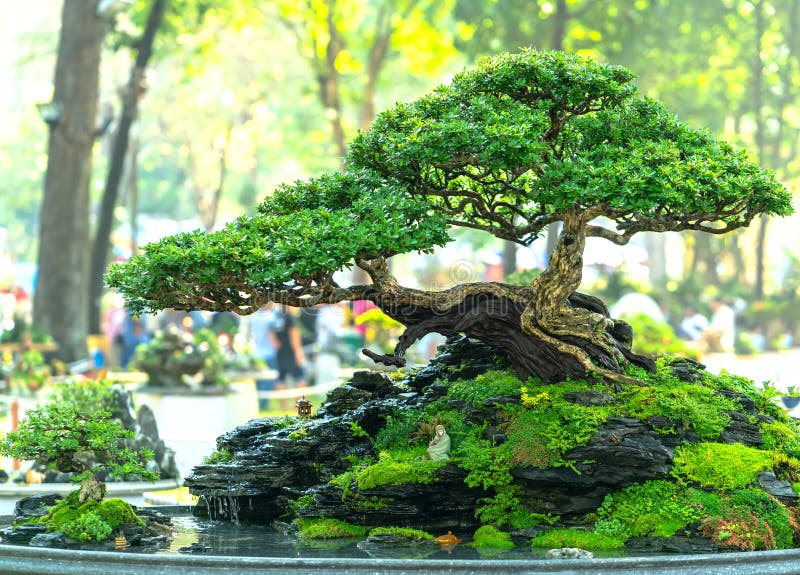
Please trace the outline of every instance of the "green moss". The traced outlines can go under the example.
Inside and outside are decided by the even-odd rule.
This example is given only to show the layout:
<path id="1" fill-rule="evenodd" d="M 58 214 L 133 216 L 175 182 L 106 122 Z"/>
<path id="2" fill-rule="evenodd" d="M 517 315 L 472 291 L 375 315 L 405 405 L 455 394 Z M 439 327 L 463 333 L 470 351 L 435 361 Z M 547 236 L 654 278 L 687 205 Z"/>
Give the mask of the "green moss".
<path id="1" fill-rule="evenodd" d="M 382 510 L 387 508 L 387 506 L 393 502 L 395 498 L 387 498 L 376 496 L 367 496 L 360 493 L 351 493 L 347 496 L 343 497 L 344 504 L 350 509 L 357 512 L 363 513 Z"/>
<path id="2" fill-rule="evenodd" d="M 701 533 L 719 545 L 742 550 L 777 549 L 792 548 L 797 537 L 797 524 L 792 519 L 789 510 L 772 497 L 759 489 L 748 488 L 735 491 L 727 496 L 720 497 L 718 508 L 701 520 Z"/>
<path id="3" fill-rule="evenodd" d="M 522 383 L 517 376 L 508 372 L 492 370 L 477 376 L 474 380 L 458 381 L 451 385 L 447 394 L 448 400 L 462 400 L 479 407 L 484 401 L 493 397 L 504 396 L 519 397 Z"/>
<path id="4" fill-rule="evenodd" d="M 775 402 L 776 398 L 785 393 L 778 390 L 768 381 L 758 386 L 751 380 L 744 377 L 731 374 L 724 369 L 718 374 L 704 373 L 703 379 L 705 384 L 715 389 L 725 389 L 746 395 L 755 402 L 756 409 L 761 413 L 779 421 L 786 422 L 790 420 L 786 411 Z"/>
<path id="5" fill-rule="evenodd" d="M 208 465 L 231 462 L 234 458 L 233 453 L 228 450 L 224 449 L 220 449 L 213 452 L 207 456 L 203 459 L 203 463 Z"/>
<path id="6" fill-rule="evenodd" d="M 615 415 L 645 420 L 655 416 L 663 416 L 682 425 L 685 429 L 695 431 L 700 438 L 710 440 L 717 439 L 730 421 L 729 411 L 740 409 L 740 404 L 736 400 L 717 394 L 717 386 L 712 383 L 687 383 L 672 375 L 672 368 L 663 359 L 657 363 L 657 372 L 652 374 L 639 368 L 632 368 L 628 370 L 633 376 L 648 382 L 648 386 L 629 386 L 616 396 L 618 401 L 614 409 Z M 659 432 L 666 433 L 674 432 L 672 428 L 661 428 Z"/>
<path id="7" fill-rule="evenodd" d="M 698 444 L 678 446 L 675 450 L 672 474 L 679 479 L 695 482 L 702 486 L 722 490 L 730 490 L 747 486 L 755 482 L 760 472 L 772 470 L 773 464 L 773 455 L 769 452 L 738 444 L 700 443 Z"/>
<path id="8" fill-rule="evenodd" d="M 479 499 L 479 504 L 474 515 L 483 523 L 490 524 L 500 527 L 507 527 L 517 529 L 524 529 L 540 524 L 553 525 L 559 517 L 532 512 L 525 508 L 518 496 L 518 487 L 511 485 L 497 487 L 495 495 L 491 497 Z"/>
<path id="9" fill-rule="evenodd" d="M 144 525 L 143 521 L 138 517 L 130 504 L 122 499 L 116 498 L 104 499 L 99 504 L 97 510 L 98 515 L 104 520 L 110 524 L 112 528 L 122 524 L 132 523 L 139 525 Z"/>
<path id="10" fill-rule="evenodd" d="M 297 440 L 305 439 L 307 435 L 307 428 L 304 422 L 295 430 L 289 433 L 288 436 L 290 439 Z"/>
<path id="11" fill-rule="evenodd" d="M 96 513 L 93 511 L 87 511 L 82 513 L 70 521 L 61 524 L 59 528 L 53 530 L 64 532 L 68 537 L 77 541 L 87 541 L 92 540 L 101 541 L 109 537 L 113 532 L 113 528 Z"/>
<path id="12" fill-rule="evenodd" d="M 435 482 L 435 472 L 448 462 L 444 461 L 412 460 L 405 461 L 396 459 L 386 452 L 380 452 L 379 461 L 356 471 L 355 477 L 359 490 L 365 490 L 384 485 L 395 485 L 409 483 L 429 484 Z"/>
<path id="13" fill-rule="evenodd" d="M 299 535 L 304 538 L 315 539 L 330 539 L 350 537 L 364 537 L 367 531 L 365 527 L 351 524 L 340 520 L 329 518 L 321 518 L 319 519 L 297 519 L 295 522 L 299 529 Z"/>
<path id="14" fill-rule="evenodd" d="M 114 498 L 104 500 L 100 502 L 90 501 L 78 505 L 77 490 L 51 508 L 49 513 L 37 520 L 47 526 L 47 532 L 63 532 L 70 538 L 78 541 L 101 540 L 106 539 L 118 525 L 133 523 L 139 525 L 144 525 L 143 521 L 136 515 L 131 505 L 122 499 Z"/>
<path id="15" fill-rule="evenodd" d="M 385 426 L 378 432 L 374 441 L 374 446 L 377 451 L 386 451 L 392 449 L 407 449 L 411 435 L 416 430 L 423 415 L 422 410 L 397 410 L 392 415 L 387 417 Z"/>
<path id="16" fill-rule="evenodd" d="M 595 526 L 595 532 L 612 537 L 621 537 L 623 541 L 636 536 L 657 536 L 670 537 L 689 524 L 702 518 L 701 506 L 687 498 L 687 489 L 674 483 L 663 480 L 654 480 L 633 485 L 611 494 L 607 495 L 597 513 L 599 518 Z"/>
<path id="17" fill-rule="evenodd" d="M 751 488 L 735 490 L 726 494 L 690 488 L 664 481 L 651 481 L 631 486 L 608 496 L 597 513 L 599 518 L 595 525 L 595 532 L 625 541 L 633 536 L 673 536 L 691 524 L 699 524 L 701 532 L 717 544 L 744 550 L 791 548 L 796 537 L 796 523 L 792 520 L 788 509 L 760 489 Z"/>
<path id="18" fill-rule="evenodd" d="M 617 549 L 623 546 L 624 540 L 620 537 L 611 536 L 591 531 L 576 529 L 554 529 L 538 535 L 531 540 L 531 546 L 535 548 L 553 548 L 574 547 L 587 550 L 596 551 Z"/>
<path id="19" fill-rule="evenodd" d="M 473 540 L 469 545 L 476 547 L 513 548 L 514 544 L 509 533 L 502 531 L 491 525 L 484 525 L 476 530 L 473 536 Z"/>
<path id="20" fill-rule="evenodd" d="M 373 529 L 369 532 L 369 536 L 378 535 L 390 535 L 413 541 L 432 540 L 436 538 L 431 534 L 424 531 L 410 528 L 390 527 L 378 527 Z"/>
<path id="21" fill-rule="evenodd" d="M 468 472 L 464 482 L 471 487 L 479 487 L 485 490 L 506 486 L 512 484 L 513 478 L 510 472 L 511 466 L 506 449 L 502 451 L 487 440 L 481 438 L 476 434 L 464 439 L 454 447 L 453 453 L 459 466 Z"/>
<path id="22" fill-rule="evenodd" d="M 795 420 L 781 421 L 776 420 L 771 422 L 761 424 L 760 429 L 763 440 L 762 450 L 779 451 L 784 452 L 787 456 L 800 459 L 800 430 Z"/>
<path id="23" fill-rule="evenodd" d="M 564 400 L 564 393 L 585 389 L 585 382 L 568 382 L 539 388 L 522 387 L 522 400 L 524 408 L 513 406 L 505 411 L 510 420 L 506 427 L 507 440 L 501 447 L 512 466 L 529 465 L 542 468 L 567 464 L 562 455 L 571 449 L 586 444 L 610 415 L 610 408 L 606 406 L 584 406 Z"/>

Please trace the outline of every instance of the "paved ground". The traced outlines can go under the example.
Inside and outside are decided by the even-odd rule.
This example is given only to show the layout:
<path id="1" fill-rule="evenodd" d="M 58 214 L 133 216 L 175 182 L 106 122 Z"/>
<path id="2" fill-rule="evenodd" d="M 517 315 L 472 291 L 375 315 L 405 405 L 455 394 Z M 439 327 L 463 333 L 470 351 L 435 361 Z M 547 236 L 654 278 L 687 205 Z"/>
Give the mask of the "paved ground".
<path id="1" fill-rule="evenodd" d="M 769 381 L 777 388 L 784 391 L 791 386 L 796 386 L 800 389 L 800 349 L 794 349 L 782 352 L 772 352 L 749 356 L 736 356 L 732 354 L 709 354 L 701 360 L 710 372 L 717 373 L 723 369 L 735 374 L 751 378 L 758 383 Z"/>

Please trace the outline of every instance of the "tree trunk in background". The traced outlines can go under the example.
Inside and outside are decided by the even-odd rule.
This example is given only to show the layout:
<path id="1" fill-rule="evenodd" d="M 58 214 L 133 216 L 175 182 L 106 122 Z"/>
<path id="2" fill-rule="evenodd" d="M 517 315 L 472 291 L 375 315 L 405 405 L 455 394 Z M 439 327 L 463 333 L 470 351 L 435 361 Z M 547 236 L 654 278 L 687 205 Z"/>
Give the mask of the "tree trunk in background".
<path id="1" fill-rule="evenodd" d="M 114 137 L 109 168 L 105 185 L 92 252 L 89 282 L 89 333 L 100 333 L 101 298 L 103 293 L 104 283 L 103 278 L 108 262 L 111 233 L 114 221 L 114 212 L 124 171 L 131 127 L 136 118 L 138 110 L 138 101 L 145 91 L 143 83 L 146 67 L 151 56 L 156 32 L 162 22 L 168 0 L 154 0 L 151 6 L 144 33 L 135 46 L 136 56 L 129 80 L 122 97 L 122 109 L 120 121 Z"/>
<path id="2" fill-rule="evenodd" d="M 87 358 L 88 312 L 89 193 L 97 105 L 101 46 L 107 22 L 97 14 L 97 0 L 65 0 L 62 13 L 62 22 L 55 75 L 53 101 L 63 106 L 59 122 L 51 127 L 48 145 L 48 159 L 40 221 L 37 286 L 35 290 L 33 320 L 51 333 L 58 347 L 57 356 L 67 362 Z"/>
<path id="3" fill-rule="evenodd" d="M 666 236 L 662 233 L 646 233 L 645 236 L 648 259 L 648 273 L 650 282 L 653 288 L 657 290 L 665 290 L 667 281 L 666 262 Z"/>
<path id="4" fill-rule="evenodd" d="M 127 180 L 125 188 L 127 196 L 129 216 L 130 253 L 135 256 L 138 252 L 138 246 L 137 242 L 138 234 L 138 210 L 139 202 L 138 179 L 138 164 L 139 142 L 138 136 L 131 139 L 129 151 L 129 161 L 127 169 Z"/>
<path id="5" fill-rule="evenodd" d="M 569 8 L 566 0 L 558 0 L 556 3 L 556 10 L 552 17 L 553 27 L 550 50 L 563 50 L 568 23 L 572 16 L 569 11 Z M 556 247 L 562 227 L 561 222 L 554 222 L 548 226 L 546 240 L 546 251 L 545 264 L 548 264 L 551 256 Z"/>
<path id="6" fill-rule="evenodd" d="M 503 276 L 504 280 L 508 280 L 506 279 L 517 270 L 517 246 L 514 242 L 504 241 L 503 246 L 502 260 Z"/>
<path id="7" fill-rule="evenodd" d="M 763 109 L 764 101 L 764 65 L 761 54 L 766 27 L 763 0 L 758 0 L 754 5 L 756 28 L 753 66 L 752 70 L 753 104 L 755 119 L 755 134 L 756 152 L 758 161 L 762 167 L 766 167 L 765 162 L 766 129 Z M 755 249 L 756 268 L 755 273 L 754 296 L 757 301 L 763 299 L 764 292 L 765 245 L 768 216 L 761 216 L 759 220 L 758 234 Z"/>

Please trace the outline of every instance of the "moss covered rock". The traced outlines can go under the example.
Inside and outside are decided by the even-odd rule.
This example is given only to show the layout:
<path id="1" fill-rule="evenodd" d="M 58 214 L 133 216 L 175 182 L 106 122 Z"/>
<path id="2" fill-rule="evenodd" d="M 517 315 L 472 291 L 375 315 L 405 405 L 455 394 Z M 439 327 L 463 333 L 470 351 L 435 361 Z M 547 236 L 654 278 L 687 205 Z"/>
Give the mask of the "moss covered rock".
<path id="1" fill-rule="evenodd" d="M 232 453 L 232 461 L 198 467 L 187 481 L 195 494 L 210 497 L 246 492 L 253 518 L 262 521 L 287 511 L 304 518 L 331 518 L 363 526 L 403 525 L 431 530 L 476 528 L 487 524 L 504 531 L 536 527 L 541 533 L 536 544 L 604 550 L 648 538 L 661 541 L 664 548 L 681 538 L 706 540 L 714 548 L 769 549 L 793 547 L 797 529 L 792 485 L 800 483 L 800 436 L 797 425 L 774 401 L 774 390 L 757 388 L 751 381 L 727 374 L 711 375 L 694 361 L 659 359 L 654 374 L 630 367 L 628 375 L 644 384 L 619 387 L 595 381 L 567 381 L 547 385 L 532 378 L 522 383 L 488 348 L 462 338 L 453 341 L 431 365 L 404 378 L 356 378 L 370 383 L 370 397 L 353 409 L 333 416 L 323 408 L 312 420 L 280 422 L 273 419 L 256 420 L 220 438 L 217 446 Z M 424 461 L 425 449 L 436 425 L 444 425 L 452 441 L 451 460 L 444 462 Z M 304 493 L 301 504 L 292 505 L 285 491 Z M 261 497 L 276 501 L 270 512 L 257 502 Z M 479 370 L 470 361 L 473 346 Z M 354 436 L 356 426 L 365 433 Z"/>

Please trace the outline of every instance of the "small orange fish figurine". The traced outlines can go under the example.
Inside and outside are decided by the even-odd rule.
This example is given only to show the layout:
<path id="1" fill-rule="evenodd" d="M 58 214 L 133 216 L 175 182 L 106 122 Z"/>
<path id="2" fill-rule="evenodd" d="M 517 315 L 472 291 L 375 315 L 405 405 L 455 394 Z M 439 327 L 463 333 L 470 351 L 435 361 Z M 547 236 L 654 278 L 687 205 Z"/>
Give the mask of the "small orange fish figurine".
<path id="1" fill-rule="evenodd" d="M 445 545 L 455 545 L 461 542 L 461 539 L 453 535 L 450 530 L 446 535 L 442 535 L 435 538 L 440 544 Z"/>

